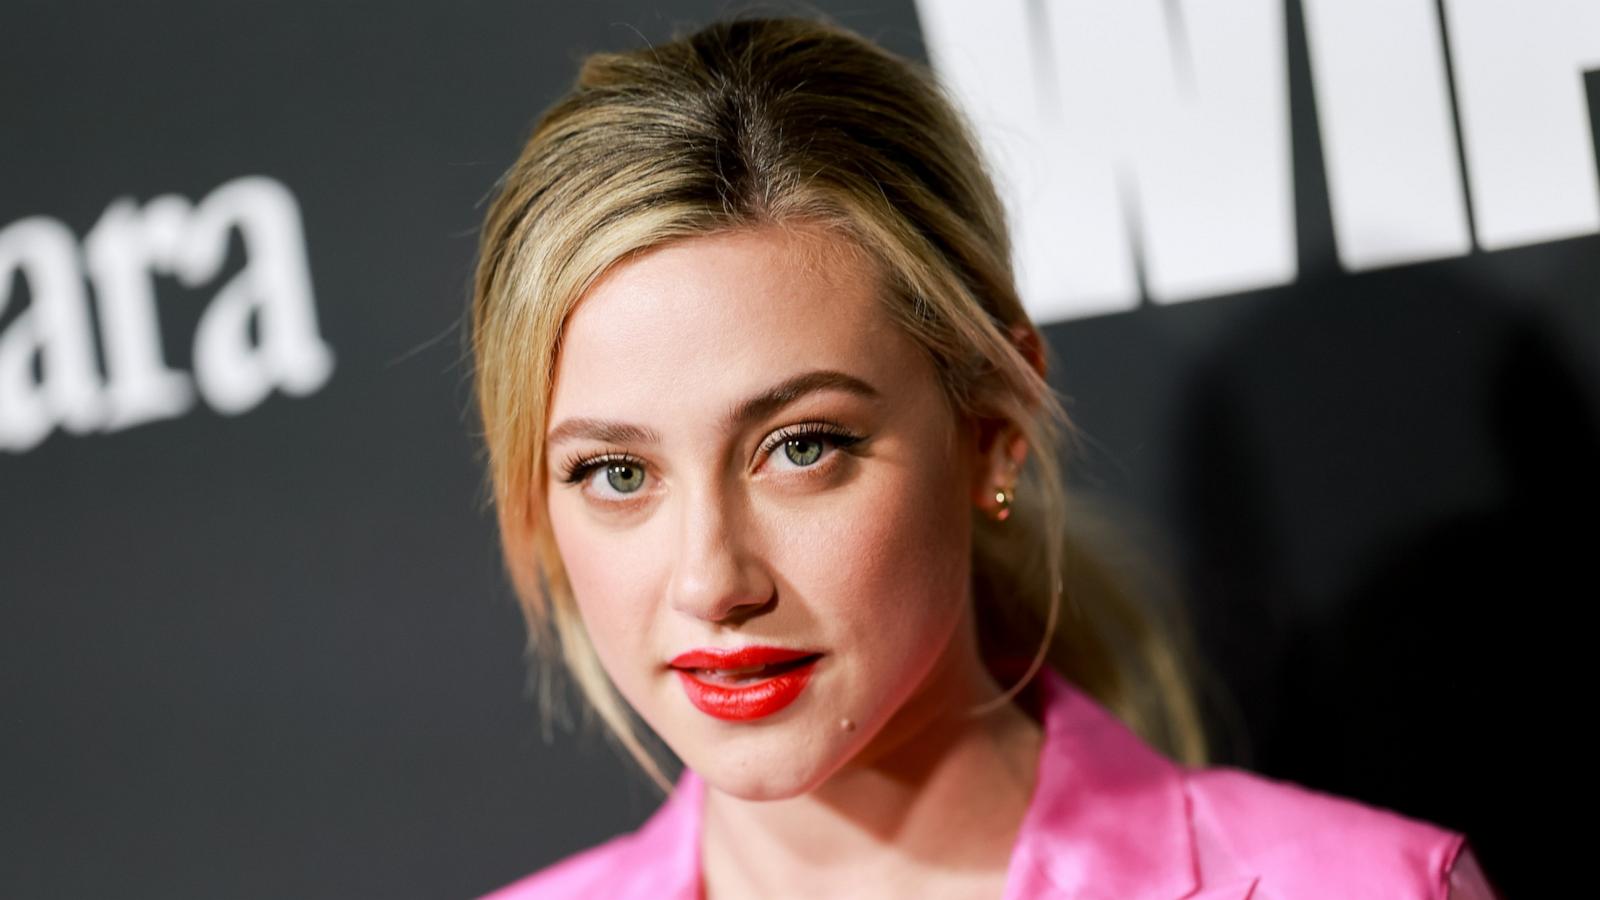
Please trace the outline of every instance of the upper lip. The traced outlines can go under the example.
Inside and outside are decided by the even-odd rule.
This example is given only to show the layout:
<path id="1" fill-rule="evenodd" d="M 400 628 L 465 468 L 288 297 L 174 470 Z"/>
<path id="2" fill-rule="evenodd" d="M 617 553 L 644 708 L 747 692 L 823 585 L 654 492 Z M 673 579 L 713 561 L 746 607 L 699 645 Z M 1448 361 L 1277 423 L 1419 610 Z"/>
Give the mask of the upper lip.
<path id="1" fill-rule="evenodd" d="M 733 649 L 699 648 L 685 652 L 673 658 L 669 664 L 673 669 L 738 669 L 785 663 L 820 655 L 816 651 L 764 646 L 747 646 Z"/>

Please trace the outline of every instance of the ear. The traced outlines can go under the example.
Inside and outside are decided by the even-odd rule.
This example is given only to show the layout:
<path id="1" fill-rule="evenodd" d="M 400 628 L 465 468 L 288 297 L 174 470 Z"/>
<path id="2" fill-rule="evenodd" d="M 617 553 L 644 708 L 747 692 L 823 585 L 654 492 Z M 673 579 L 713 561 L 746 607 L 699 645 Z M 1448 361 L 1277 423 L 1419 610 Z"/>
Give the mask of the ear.
<path id="1" fill-rule="evenodd" d="M 1026 439 L 1019 428 L 1008 420 L 988 419 L 977 424 L 977 451 L 974 468 L 971 495 L 973 503 L 991 517 L 998 517 L 1003 505 L 996 495 L 1001 491 L 1014 491 L 1029 449 Z"/>
<path id="2" fill-rule="evenodd" d="M 1001 490 L 1014 491 L 1029 450 L 1027 440 L 1015 423 L 1005 419 L 985 419 L 976 424 L 976 456 L 972 489 L 972 502 L 990 516 L 997 519 L 1004 505 L 997 495 Z M 1042 378 L 1046 372 L 1042 338 L 1031 323 L 1024 322 L 1010 327 L 1009 334 L 1016 348 Z"/>
<path id="3" fill-rule="evenodd" d="M 1042 379 L 1047 376 L 1047 365 L 1044 352 L 1044 341 L 1036 327 L 1031 322 L 1026 321 L 1010 326 L 1009 333 L 1013 344 Z"/>

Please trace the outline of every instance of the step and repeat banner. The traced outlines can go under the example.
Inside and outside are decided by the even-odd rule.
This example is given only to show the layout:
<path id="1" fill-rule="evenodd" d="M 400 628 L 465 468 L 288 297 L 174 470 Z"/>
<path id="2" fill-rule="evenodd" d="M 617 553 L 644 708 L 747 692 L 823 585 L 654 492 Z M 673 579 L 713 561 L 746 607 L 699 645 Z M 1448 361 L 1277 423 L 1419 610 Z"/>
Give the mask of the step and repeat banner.
<path id="1" fill-rule="evenodd" d="M 730 11 L 726 3 L 21 3 L 9 4 L 0 24 L 0 897 L 467 897 L 641 822 L 658 797 L 594 729 L 545 728 L 528 686 L 523 627 L 496 553 L 460 327 L 483 199 L 542 109 L 570 84 L 582 54 L 662 40 Z M 1235 0 L 1231 3 L 912 0 L 814 7 L 900 53 L 929 60 L 969 112 L 1013 212 L 1021 284 L 1059 362 L 1052 375 L 1085 439 L 1070 463 L 1078 490 L 1116 511 L 1187 604 L 1211 671 L 1220 759 L 1469 831 L 1491 876 L 1515 895 L 1541 885 L 1553 839 L 1528 823 L 1570 780 L 1591 645 L 1577 619 L 1593 601 L 1600 454 L 1600 4 L 1587 0 Z"/>

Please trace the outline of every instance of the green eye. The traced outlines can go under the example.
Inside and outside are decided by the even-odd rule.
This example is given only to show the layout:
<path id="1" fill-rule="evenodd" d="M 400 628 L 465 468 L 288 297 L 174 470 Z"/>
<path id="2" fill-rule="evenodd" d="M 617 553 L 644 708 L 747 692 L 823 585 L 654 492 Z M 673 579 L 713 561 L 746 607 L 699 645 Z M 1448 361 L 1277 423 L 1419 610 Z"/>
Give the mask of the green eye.
<path id="1" fill-rule="evenodd" d="M 814 464 L 822 453 L 822 442 L 818 440 L 809 438 L 795 438 L 786 441 L 784 445 L 784 452 L 789 461 L 798 466 L 805 467 Z"/>
<path id="2" fill-rule="evenodd" d="M 630 463 L 614 463 L 607 466 L 606 471 L 606 478 L 609 485 L 619 493 L 631 493 L 638 490 L 642 485 L 644 477 L 643 468 Z"/>

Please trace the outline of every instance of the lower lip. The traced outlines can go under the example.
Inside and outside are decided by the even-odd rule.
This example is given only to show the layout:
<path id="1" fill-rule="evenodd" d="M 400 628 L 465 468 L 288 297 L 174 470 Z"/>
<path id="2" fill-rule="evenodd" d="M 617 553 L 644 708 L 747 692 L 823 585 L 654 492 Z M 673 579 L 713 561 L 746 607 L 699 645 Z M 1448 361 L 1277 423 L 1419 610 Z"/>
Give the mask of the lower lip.
<path id="1" fill-rule="evenodd" d="M 811 676 L 817 659 L 813 659 L 803 664 L 770 677 L 747 684 L 734 685 L 701 680 L 692 672 L 680 669 L 676 670 L 690 702 L 699 710 L 715 718 L 730 721 L 750 721 L 773 715 L 791 704 L 805 688 Z"/>

